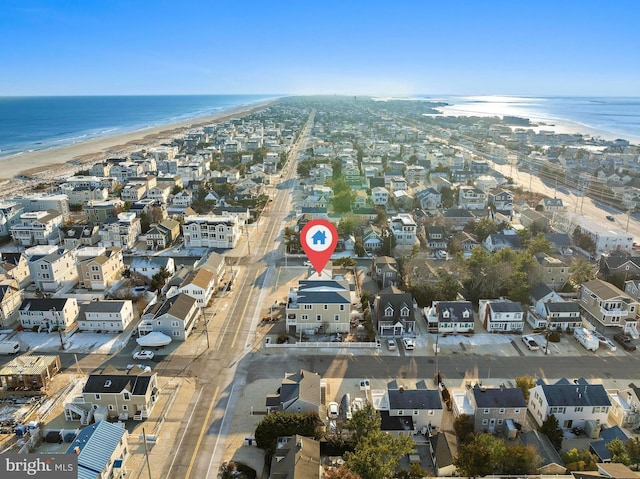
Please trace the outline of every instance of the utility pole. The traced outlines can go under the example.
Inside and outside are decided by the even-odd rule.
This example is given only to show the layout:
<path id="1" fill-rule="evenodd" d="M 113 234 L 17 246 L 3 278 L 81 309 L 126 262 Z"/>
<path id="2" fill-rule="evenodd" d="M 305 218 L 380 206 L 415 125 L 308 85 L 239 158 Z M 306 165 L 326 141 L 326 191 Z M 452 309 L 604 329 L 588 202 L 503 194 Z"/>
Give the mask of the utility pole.
<path id="1" fill-rule="evenodd" d="M 208 320 L 206 317 L 206 312 L 205 315 L 205 320 L 204 322 L 206 339 L 207 345 L 207 349 L 211 348 L 210 347 L 210 344 L 208 330 Z"/>
<path id="2" fill-rule="evenodd" d="M 152 479 L 150 465 L 148 453 L 148 450 L 147 441 L 145 429 L 144 428 L 142 429 L 143 435 L 144 447 L 147 467 L 149 479 Z"/>

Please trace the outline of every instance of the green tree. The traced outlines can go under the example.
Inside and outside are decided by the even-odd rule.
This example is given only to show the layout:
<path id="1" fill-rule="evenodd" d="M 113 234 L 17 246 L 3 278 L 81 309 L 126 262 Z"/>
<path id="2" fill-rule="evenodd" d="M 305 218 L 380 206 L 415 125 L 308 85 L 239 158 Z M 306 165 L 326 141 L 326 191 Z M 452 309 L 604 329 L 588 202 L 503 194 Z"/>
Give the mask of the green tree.
<path id="1" fill-rule="evenodd" d="M 456 300 L 462 287 L 457 278 L 451 273 L 447 271 L 441 271 L 438 275 L 438 282 L 436 288 L 436 295 L 439 300 L 448 301 L 452 301 Z"/>
<path id="2" fill-rule="evenodd" d="M 626 449 L 630 460 L 630 464 L 637 469 L 640 462 L 640 438 L 630 438 L 625 444 Z"/>
<path id="3" fill-rule="evenodd" d="M 283 232 L 283 241 L 285 245 L 287 253 L 295 253 L 300 251 L 301 247 L 300 243 L 299 234 L 294 228 L 287 226 Z"/>
<path id="4" fill-rule="evenodd" d="M 395 238 L 393 234 L 389 232 L 389 234 L 385 235 L 383 239 L 383 243 L 380 251 L 382 255 L 387 256 L 391 256 L 396 244 Z"/>
<path id="5" fill-rule="evenodd" d="M 611 455 L 611 463 L 620 463 L 626 465 L 631 465 L 631 459 L 629 455 L 624 443 L 618 438 L 616 438 L 606 445 L 606 447 L 609 451 Z"/>
<path id="6" fill-rule="evenodd" d="M 355 254 L 359 257 L 362 257 L 366 256 L 366 250 L 364 246 L 361 238 L 357 238 L 354 246 L 354 250 Z"/>
<path id="7" fill-rule="evenodd" d="M 455 202 L 455 197 L 454 192 L 451 188 L 447 187 L 443 187 L 441 191 L 440 190 L 441 195 L 441 199 L 443 208 L 447 209 L 452 208 Z"/>
<path id="8" fill-rule="evenodd" d="M 523 394 L 525 401 L 528 402 L 530 394 L 530 390 L 535 386 L 535 379 L 530 376 L 521 376 L 515 378 L 516 387 L 520 388 Z"/>
<path id="9" fill-rule="evenodd" d="M 536 474 L 537 459 L 538 457 L 536 451 L 532 446 L 518 445 L 511 445 L 506 447 L 501 458 L 499 458 L 499 470 L 500 474 L 517 476 L 522 475 Z"/>
<path id="10" fill-rule="evenodd" d="M 484 241 L 489 235 L 495 234 L 504 229 L 501 225 L 486 217 L 484 217 L 479 220 L 472 223 L 469 223 L 469 227 L 473 233 L 477 236 L 479 241 Z"/>
<path id="11" fill-rule="evenodd" d="M 583 232 L 580 227 L 576 227 L 573 232 L 573 242 L 580 248 L 594 255 L 596 246 L 595 241 L 588 234 Z"/>
<path id="12" fill-rule="evenodd" d="M 364 408 L 354 412 L 351 419 L 345 424 L 345 428 L 351 431 L 351 441 L 354 446 L 358 443 L 371 431 L 380 430 L 381 424 L 381 419 L 380 414 L 371 404 L 367 404 Z"/>
<path id="13" fill-rule="evenodd" d="M 462 414 L 455 418 L 453 425 L 454 430 L 459 443 L 466 443 L 473 439 L 474 429 L 474 418 L 465 414 Z"/>
<path id="14" fill-rule="evenodd" d="M 562 445 L 563 435 L 562 429 L 560 427 L 557 419 L 554 414 L 550 414 L 547 418 L 542 424 L 540 428 L 540 432 L 546 435 L 549 439 L 556 450 L 560 450 Z"/>
<path id="15" fill-rule="evenodd" d="M 494 439 L 492 436 L 485 434 L 472 435 L 471 440 L 460 445 L 454 463 L 460 475 L 470 477 L 485 476 L 497 471 L 493 459 L 493 452 L 492 448 Z"/>
<path id="16" fill-rule="evenodd" d="M 332 205 L 335 212 L 340 213 L 346 213 L 351 211 L 351 205 L 354 198 L 354 194 L 349 190 L 344 190 L 334 194 L 332 201 Z"/>
<path id="17" fill-rule="evenodd" d="M 522 272 L 515 272 L 507 277 L 507 295 L 508 299 L 518 302 L 526 306 L 526 305 L 530 304 L 530 288 L 527 274 Z"/>
<path id="18" fill-rule="evenodd" d="M 377 217 L 376 221 L 376 225 L 382 228 L 386 228 L 387 226 L 387 216 L 385 208 L 379 205 L 376 208 Z"/>
<path id="19" fill-rule="evenodd" d="M 570 471 L 593 471 L 597 470 L 597 465 L 592 455 L 588 450 L 573 448 L 562 455 L 562 460 L 564 461 L 566 468 Z"/>
<path id="20" fill-rule="evenodd" d="M 527 251 L 532 255 L 539 253 L 543 253 L 550 254 L 553 250 L 551 243 L 545 238 L 544 233 L 539 233 L 534 237 L 532 238 L 527 247 Z"/>
<path id="21" fill-rule="evenodd" d="M 171 273 L 163 267 L 159 271 L 159 272 L 153 275 L 151 279 L 151 283 L 150 286 L 153 291 L 161 291 L 164 286 L 167 280 L 171 275 Z"/>
<path id="22" fill-rule="evenodd" d="M 265 451 L 265 455 L 268 457 L 272 456 L 276 449 L 277 437 L 291 436 L 297 434 L 316 439 L 320 439 L 321 435 L 320 425 L 322 424 L 317 414 L 307 414 L 295 413 L 278 412 L 267 415 L 258 425 L 255 431 L 255 437 L 257 446 Z"/>
<path id="23" fill-rule="evenodd" d="M 355 227 L 354 222 L 352 218 L 342 218 L 337 225 L 337 229 L 340 235 L 349 235 L 354 234 Z"/>
<path id="24" fill-rule="evenodd" d="M 392 477 L 401 459 L 405 456 L 415 451 L 415 444 L 412 438 L 408 436 L 393 437 L 384 433 L 379 430 L 371 430 L 356 444 L 355 451 L 346 453 L 346 464 L 348 469 L 358 474 L 366 479 L 388 479 Z"/>
<path id="25" fill-rule="evenodd" d="M 570 275 L 570 279 L 572 284 L 577 287 L 595 278 L 596 276 L 593 265 L 588 261 L 584 259 L 580 259 L 571 265 L 569 269 Z"/>
<path id="26" fill-rule="evenodd" d="M 407 291 L 411 293 L 413 297 L 416 301 L 419 307 L 423 307 L 430 306 L 433 301 L 437 299 L 437 295 L 436 290 L 426 283 L 420 283 L 418 284 L 412 284 L 408 286 Z"/>

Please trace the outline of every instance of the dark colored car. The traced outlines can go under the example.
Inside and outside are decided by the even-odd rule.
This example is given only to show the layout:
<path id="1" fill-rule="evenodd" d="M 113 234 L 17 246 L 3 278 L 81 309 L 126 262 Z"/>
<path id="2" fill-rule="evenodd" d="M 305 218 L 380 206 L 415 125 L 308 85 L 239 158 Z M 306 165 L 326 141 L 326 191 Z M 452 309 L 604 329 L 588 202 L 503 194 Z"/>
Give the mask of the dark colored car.
<path id="1" fill-rule="evenodd" d="M 633 339 L 628 335 L 622 333 L 618 333 L 613 336 L 614 340 L 620 344 L 627 351 L 636 351 L 637 347 Z"/>
<path id="2" fill-rule="evenodd" d="M 615 218 L 611 215 L 608 215 L 607 214 L 606 219 L 613 222 L 614 220 L 615 222 Z"/>

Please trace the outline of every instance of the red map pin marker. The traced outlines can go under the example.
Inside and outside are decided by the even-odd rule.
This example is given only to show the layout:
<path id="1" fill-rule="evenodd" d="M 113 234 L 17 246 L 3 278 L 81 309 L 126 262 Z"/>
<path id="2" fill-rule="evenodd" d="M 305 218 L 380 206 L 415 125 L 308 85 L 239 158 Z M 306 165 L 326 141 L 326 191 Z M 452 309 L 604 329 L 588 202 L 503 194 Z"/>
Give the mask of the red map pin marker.
<path id="1" fill-rule="evenodd" d="M 336 247 L 338 240 L 338 233 L 334 225 L 327 220 L 318 219 L 308 222 L 303 228 L 300 235 L 300 242 L 309 260 L 313 265 L 317 273 L 320 274 L 332 255 Z"/>

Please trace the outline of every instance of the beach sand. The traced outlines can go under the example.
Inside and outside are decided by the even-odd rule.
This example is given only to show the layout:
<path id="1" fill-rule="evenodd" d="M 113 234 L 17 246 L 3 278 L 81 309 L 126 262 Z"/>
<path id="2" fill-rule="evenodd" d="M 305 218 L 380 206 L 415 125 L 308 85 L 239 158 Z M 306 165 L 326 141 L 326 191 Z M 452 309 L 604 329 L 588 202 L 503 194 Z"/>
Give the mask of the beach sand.
<path id="1" fill-rule="evenodd" d="M 21 182 L 11 179 L 18 175 L 26 175 L 39 179 L 57 179 L 73 175 L 74 171 L 85 168 L 96 162 L 111 156 L 123 155 L 142 148 L 155 146 L 180 136 L 192 129 L 213 123 L 225 121 L 230 118 L 243 116 L 253 111 L 265 108 L 278 100 L 272 100 L 265 102 L 226 110 L 211 116 L 194 118 L 177 123 L 168 124 L 113 136 L 98 138 L 62 147 L 26 153 L 0 158 L 0 180 L 5 190 L 10 184 L 13 188 L 18 188 Z"/>

